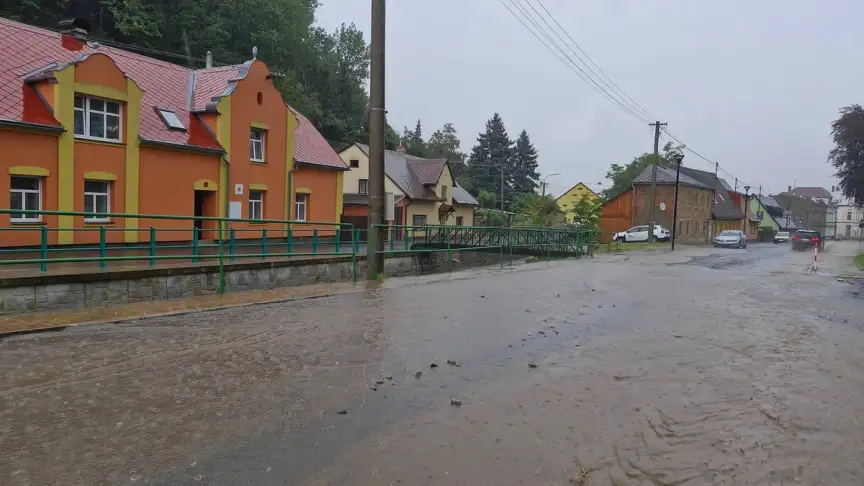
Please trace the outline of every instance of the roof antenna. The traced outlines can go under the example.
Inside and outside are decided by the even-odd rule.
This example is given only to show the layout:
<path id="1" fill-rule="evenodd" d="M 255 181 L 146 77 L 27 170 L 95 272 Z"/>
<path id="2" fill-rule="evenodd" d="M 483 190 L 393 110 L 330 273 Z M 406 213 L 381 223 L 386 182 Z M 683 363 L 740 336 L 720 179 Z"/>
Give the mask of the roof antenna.
<path id="1" fill-rule="evenodd" d="M 257 59 L 258 51 L 258 50 L 257 46 L 253 46 L 252 50 L 253 60 Z"/>

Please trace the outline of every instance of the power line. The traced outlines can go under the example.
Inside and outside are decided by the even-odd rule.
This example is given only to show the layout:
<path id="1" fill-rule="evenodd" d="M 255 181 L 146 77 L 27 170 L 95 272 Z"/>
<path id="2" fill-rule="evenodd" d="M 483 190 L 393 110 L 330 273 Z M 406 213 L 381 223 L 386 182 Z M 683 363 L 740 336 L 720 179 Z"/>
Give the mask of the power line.
<path id="1" fill-rule="evenodd" d="M 630 115 L 643 122 L 648 122 L 632 110 L 619 102 L 594 81 L 581 69 L 547 33 L 540 26 L 525 10 L 523 10 L 517 0 L 508 0 L 513 6 L 523 14 L 524 18 L 528 20 L 543 36 L 547 38 L 549 43 L 543 40 L 537 32 L 526 24 L 522 17 L 517 14 L 502 0 L 498 0 L 529 32 L 567 67 L 578 76 L 592 88 L 617 106 L 621 110 Z M 551 47 L 550 44 L 555 46 L 558 52 Z M 570 60 L 569 63 L 565 58 Z"/>
<path id="2" fill-rule="evenodd" d="M 603 84 L 611 90 L 621 95 L 629 101 L 628 105 L 639 111 L 651 120 L 657 118 L 649 112 L 631 97 L 606 74 L 581 47 L 549 11 L 542 2 L 542 0 L 535 0 L 538 4 L 552 21 L 556 24 L 558 28 L 584 56 L 597 71 L 588 66 L 581 57 L 577 55 L 594 75 L 598 77 Z M 531 0 L 527 0 L 529 4 Z M 599 71 L 599 76 L 596 72 Z"/>

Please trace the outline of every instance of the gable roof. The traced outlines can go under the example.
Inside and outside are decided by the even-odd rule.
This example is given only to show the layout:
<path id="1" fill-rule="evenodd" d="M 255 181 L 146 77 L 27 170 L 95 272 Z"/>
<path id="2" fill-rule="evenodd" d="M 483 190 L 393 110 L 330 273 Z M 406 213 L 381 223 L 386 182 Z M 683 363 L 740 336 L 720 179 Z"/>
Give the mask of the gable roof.
<path id="1" fill-rule="evenodd" d="M 453 201 L 458 204 L 462 204 L 475 206 L 479 206 L 479 202 L 466 190 L 460 186 L 454 186 L 452 193 Z"/>
<path id="2" fill-rule="evenodd" d="M 675 184 L 676 180 L 676 170 L 664 167 L 658 165 L 657 169 L 656 184 Z M 712 189 L 712 185 L 704 183 L 685 174 L 682 166 L 678 184 L 708 189 Z M 652 166 L 647 166 L 642 173 L 633 180 L 632 184 L 650 184 L 652 176 Z"/>
<path id="3" fill-rule="evenodd" d="M 415 172 L 420 182 L 424 185 L 433 185 L 438 183 L 444 168 L 447 164 L 447 159 L 424 159 L 412 156 L 405 156 L 410 168 Z"/>
<path id="4" fill-rule="evenodd" d="M 587 185 L 580 181 L 569 189 L 560 195 L 559 197 L 555 199 L 557 201 L 578 187 L 581 186 L 589 192 L 599 199 L 601 196 L 594 191 L 590 189 Z"/>
<path id="5" fill-rule="evenodd" d="M 322 166 L 339 170 L 350 170 L 344 162 L 315 127 L 309 119 L 292 108 L 288 107 L 296 116 L 300 124 L 295 131 L 295 141 L 294 158 L 298 163 Z"/>
<path id="6" fill-rule="evenodd" d="M 712 215 L 715 219 L 726 220 L 743 219 L 745 216 L 743 210 L 737 206 L 728 192 L 732 189 L 723 178 L 717 177 L 715 173 L 685 167 L 681 167 L 681 172 L 701 182 L 714 190 L 714 203 L 712 206 Z"/>
<path id="7" fill-rule="evenodd" d="M 832 194 L 826 189 L 821 187 L 805 186 L 800 186 L 788 191 L 779 194 L 807 198 L 832 198 Z"/>
<path id="8" fill-rule="evenodd" d="M 51 79 L 56 72 L 71 64 L 79 63 L 94 55 L 104 55 L 110 58 L 124 75 L 135 82 L 142 91 L 139 135 L 144 140 L 188 146 L 190 121 L 197 113 L 213 109 L 219 97 L 231 94 L 238 80 L 242 80 L 253 66 L 254 60 L 238 65 L 193 69 L 95 42 L 84 42 L 79 50 L 70 50 L 62 46 L 60 33 L 0 18 L 0 81 L 0 120 L 23 122 L 23 85 L 28 82 Z M 294 153 L 301 153 L 301 161 L 340 168 L 347 168 L 335 152 L 329 153 L 321 142 L 327 143 L 312 124 L 289 106 L 300 119 Z M 157 112 L 157 107 L 173 111 L 188 131 L 170 130 Z M 214 136 L 213 145 L 219 147 Z"/>
<path id="9" fill-rule="evenodd" d="M 440 200 L 434 191 L 424 185 L 416 173 L 409 164 L 409 159 L 402 154 L 394 151 L 385 150 L 384 162 L 386 175 L 411 199 L 436 201 Z M 369 146 L 361 143 L 355 143 L 368 158 L 369 155 Z"/>

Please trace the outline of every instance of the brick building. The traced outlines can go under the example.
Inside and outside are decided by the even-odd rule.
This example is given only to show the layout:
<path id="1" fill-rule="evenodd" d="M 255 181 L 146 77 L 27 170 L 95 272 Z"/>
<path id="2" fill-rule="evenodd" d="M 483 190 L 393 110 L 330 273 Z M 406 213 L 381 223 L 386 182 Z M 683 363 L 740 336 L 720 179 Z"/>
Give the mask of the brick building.
<path id="1" fill-rule="evenodd" d="M 679 180 L 679 186 L 676 234 L 676 241 L 684 243 L 703 243 L 709 240 L 712 215 L 712 187 L 681 172 Z M 655 223 L 673 230 L 673 217 L 676 174 L 676 170 L 657 166 L 657 172 L 655 198 Z M 651 167 L 647 167 L 633 182 L 633 225 L 648 224 L 648 208 L 646 204 L 651 181 Z"/>

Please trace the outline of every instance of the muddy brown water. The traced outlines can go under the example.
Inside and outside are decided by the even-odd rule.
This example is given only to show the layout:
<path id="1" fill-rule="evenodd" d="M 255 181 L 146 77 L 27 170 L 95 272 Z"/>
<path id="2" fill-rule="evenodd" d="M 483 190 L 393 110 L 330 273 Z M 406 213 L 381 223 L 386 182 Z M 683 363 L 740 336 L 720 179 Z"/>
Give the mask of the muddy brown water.
<path id="1" fill-rule="evenodd" d="M 807 271 L 808 255 L 760 244 L 740 252 L 686 247 L 674 254 L 658 252 L 609 255 L 589 260 L 530 264 L 503 271 L 487 270 L 387 281 L 383 285 L 333 297 L 9 338 L 0 342 L 0 484 L 52 484 L 567 485 L 864 484 L 864 352 L 864 303 L 859 297 L 860 281 L 836 278 L 850 250 L 840 243 L 816 273 Z"/>

